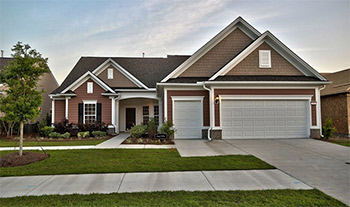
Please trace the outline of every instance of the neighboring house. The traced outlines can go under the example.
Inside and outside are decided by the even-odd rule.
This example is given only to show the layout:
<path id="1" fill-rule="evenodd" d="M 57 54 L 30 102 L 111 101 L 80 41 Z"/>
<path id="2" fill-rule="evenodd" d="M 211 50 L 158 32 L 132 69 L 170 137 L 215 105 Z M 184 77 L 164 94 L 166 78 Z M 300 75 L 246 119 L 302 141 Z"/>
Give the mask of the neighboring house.
<path id="1" fill-rule="evenodd" d="M 37 86 L 37 89 L 40 90 L 44 89 L 45 92 L 42 94 L 43 100 L 43 104 L 40 109 L 41 111 L 40 117 L 35 121 L 39 121 L 45 118 L 46 114 L 50 114 L 51 112 L 51 101 L 49 95 L 51 91 L 52 91 L 59 86 L 53 74 L 51 72 L 43 75 L 40 79 Z M 0 60 L 0 70 L 4 69 L 4 67 L 8 65 L 11 60 L 13 60 L 13 58 L 7 57 L 1 57 Z M 0 95 L 5 95 L 4 91 L 6 86 L 2 84 L 0 84 Z M 0 118 L 2 116 L 1 112 L 0 114 Z"/>
<path id="2" fill-rule="evenodd" d="M 321 98 L 322 120 L 324 124 L 328 117 L 332 120 L 333 124 L 336 129 L 336 133 L 340 135 L 344 135 L 350 137 L 350 68 L 344 70 L 333 73 L 323 73 L 322 75 L 332 82 L 332 84 L 326 86 L 321 92 Z"/>
<path id="3" fill-rule="evenodd" d="M 191 56 L 167 56 L 167 58 L 133 58 L 111 57 L 82 57 L 64 81 L 61 86 L 51 93 L 53 113 L 53 122 L 58 122 L 65 118 L 74 123 L 105 122 L 109 124 L 110 129 L 116 133 L 130 129 L 133 125 L 146 122 L 151 117 L 156 117 L 160 124 L 165 120 L 171 120 L 176 128 L 175 139 L 207 138 L 209 131 L 209 138 L 219 139 L 266 138 L 291 138 L 320 137 L 321 127 L 320 94 L 320 88 L 329 83 L 326 79 L 294 53 L 268 31 L 262 34 L 240 17 L 239 17 L 208 42 Z"/>

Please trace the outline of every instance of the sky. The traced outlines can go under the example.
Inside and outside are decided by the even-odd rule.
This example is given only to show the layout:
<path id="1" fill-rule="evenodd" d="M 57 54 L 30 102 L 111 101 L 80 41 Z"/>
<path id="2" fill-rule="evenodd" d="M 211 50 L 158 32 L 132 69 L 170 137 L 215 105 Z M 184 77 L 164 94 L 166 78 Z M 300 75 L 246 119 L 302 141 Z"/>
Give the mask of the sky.
<path id="1" fill-rule="evenodd" d="M 350 0 L 247 0 L 124 0 L 0 0 L 0 49 L 4 51 L 4 56 L 9 57 L 12 53 L 11 48 L 19 41 L 28 44 L 49 59 L 49 65 L 59 83 L 64 80 L 81 56 L 127 57 L 131 56 L 141 57 L 144 52 L 146 57 L 166 57 L 166 55 L 191 55 L 225 27 L 240 16 L 262 33 L 268 30 L 319 72 L 335 72 L 350 67 Z"/>

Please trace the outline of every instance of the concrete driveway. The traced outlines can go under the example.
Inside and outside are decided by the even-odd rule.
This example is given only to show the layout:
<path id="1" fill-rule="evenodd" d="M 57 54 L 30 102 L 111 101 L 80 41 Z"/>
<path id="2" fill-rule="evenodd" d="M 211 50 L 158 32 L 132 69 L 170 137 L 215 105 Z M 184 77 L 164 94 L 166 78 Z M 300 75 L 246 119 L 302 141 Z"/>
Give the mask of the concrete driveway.
<path id="1" fill-rule="evenodd" d="M 261 159 L 303 182 L 318 189 L 331 196 L 349 205 L 350 205 L 350 164 L 345 164 L 350 161 L 350 148 L 330 143 L 309 139 L 272 139 L 268 140 L 222 140 L 209 142 L 204 140 L 186 140 L 176 141 L 177 148 L 181 156 L 195 156 L 196 151 L 200 157 L 203 150 L 208 150 L 207 155 L 220 155 L 218 146 L 223 146 L 221 155 L 230 154 L 241 154 L 239 152 L 251 154 Z"/>

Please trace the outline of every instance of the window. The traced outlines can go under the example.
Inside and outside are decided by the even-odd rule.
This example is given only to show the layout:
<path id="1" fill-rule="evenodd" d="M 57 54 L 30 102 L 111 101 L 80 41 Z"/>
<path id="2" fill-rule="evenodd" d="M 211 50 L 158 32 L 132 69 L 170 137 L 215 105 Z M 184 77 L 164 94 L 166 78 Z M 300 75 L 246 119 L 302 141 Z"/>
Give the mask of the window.
<path id="1" fill-rule="evenodd" d="M 88 82 L 87 85 L 87 93 L 93 93 L 93 83 L 92 82 Z"/>
<path id="2" fill-rule="evenodd" d="M 87 123 L 95 123 L 97 119 L 96 110 L 97 112 L 96 108 L 96 104 L 97 106 L 96 102 L 92 101 L 86 101 L 88 102 L 84 102 L 84 121 L 85 125 Z"/>
<path id="3" fill-rule="evenodd" d="M 259 50 L 259 67 L 262 68 L 271 68 L 271 51 L 269 50 Z"/>
<path id="4" fill-rule="evenodd" d="M 149 120 L 149 106 L 143 106 L 143 124 L 147 124 Z"/>
<path id="5" fill-rule="evenodd" d="M 108 69 L 108 79 L 113 79 L 113 69 Z"/>
<path id="6" fill-rule="evenodd" d="M 156 105 L 154 107 L 154 118 L 156 125 L 159 125 L 159 107 L 160 106 Z"/>

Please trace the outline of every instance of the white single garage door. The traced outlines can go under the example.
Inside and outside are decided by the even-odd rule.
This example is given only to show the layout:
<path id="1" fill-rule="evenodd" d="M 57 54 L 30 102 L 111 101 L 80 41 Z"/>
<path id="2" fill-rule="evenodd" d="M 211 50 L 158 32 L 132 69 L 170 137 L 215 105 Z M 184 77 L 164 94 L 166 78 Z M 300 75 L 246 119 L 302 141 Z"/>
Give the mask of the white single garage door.
<path id="1" fill-rule="evenodd" d="M 222 134 L 223 139 L 236 139 L 249 138 L 253 139 L 260 138 L 304 138 L 308 137 L 309 121 L 309 117 L 307 107 L 307 101 L 300 100 L 222 100 L 221 110 Z"/>
<path id="2" fill-rule="evenodd" d="M 174 109 L 173 113 L 174 119 L 174 126 L 176 130 L 175 135 L 175 139 L 186 139 L 201 138 L 201 127 L 202 123 L 201 118 L 201 101 L 174 101 Z"/>

